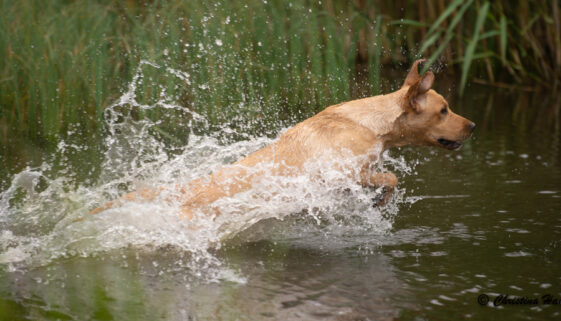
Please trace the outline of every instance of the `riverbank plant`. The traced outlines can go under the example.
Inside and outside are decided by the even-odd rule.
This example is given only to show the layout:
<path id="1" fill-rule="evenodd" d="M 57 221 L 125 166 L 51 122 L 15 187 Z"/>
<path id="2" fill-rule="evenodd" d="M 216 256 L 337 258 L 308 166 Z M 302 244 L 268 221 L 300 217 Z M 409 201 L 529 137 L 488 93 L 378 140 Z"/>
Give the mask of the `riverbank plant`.
<path id="1" fill-rule="evenodd" d="M 385 79 L 388 70 L 408 68 L 412 60 L 422 56 L 428 58 L 427 66 L 441 72 L 457 73 L 460 93 L 473 80 L 503 87 L 522 86 L 527 89 L 539 87 L 551 90 L 557 88 L 561 73 L 561 36 L 558 2 L 554 1 L 413 1 L 406 0 L 390 2 L 363 0 L 348 1 L 266 0 L 219 1 L 194 0 L 148 1 L 144 2 L 108 0 L 91 1 L 41 0 L 3 1 L 0 5 L 0 138 L 6 143 L 10 135 L 23 135 L 39 142 L 55 142 L 73 126 L 85 132 L 98 133 L 103 127 L 103 110 L 123 93 L 140 66 L 143 80 L 136 91 L 138 101 L 149 105 L 163 99 L 197 111 L 214 123 L 240 116 L 268 124 L 300 114 L 311 114 L 330 104 L 358 97 L 377 94 L 383 88 L 395 88 L 402 79 Z M 158 117 L 158 109 L 147 112 L 137 109 L 135 117 Z M 166 126 L 173 128 L 172 119 Z"/>

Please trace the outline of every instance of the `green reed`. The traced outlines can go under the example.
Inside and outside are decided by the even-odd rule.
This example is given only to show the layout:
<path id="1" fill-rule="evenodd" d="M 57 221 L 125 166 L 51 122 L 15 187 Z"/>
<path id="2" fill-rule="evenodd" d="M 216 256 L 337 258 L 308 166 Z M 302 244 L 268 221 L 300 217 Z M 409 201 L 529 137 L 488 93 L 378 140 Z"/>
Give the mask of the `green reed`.
<path id="1" fill-rule="evenodd" d="M 425 27 L 418 28 L 424 35 L 420 53 L 429 56 L 429 65 L 438 59 L 443 59 L 452 64 L 457 64 L 461 73 L 460 94 L 464 91 L 468 78 L 475 75 L 478 81 L 504 87 L 513 87 L 499 81 L 500 77 L 518 85 L 530 84 L 550 89 L 557 89 L 560 78 L 561 54 L 560 22 L 559 13 L 560 6 L 558 1 L 525 1 L 527 2 L 455 0 L 449 3 L 439 15 L 427 31 Z M 471 67 L 474 62 L 478 62 L 474 72 Z"/>
<path id="2" fill-rule="evenodd" d="M 239 118 L 240 123 L 253 121 L 261 127 L 278 125 L 278 119 L 289 120 L 301 113 L 311 114 L 332 103 L 379 93 L 381 88 L 396 87 L 402 79 L 389 79 L 384 71 L 396 66 L 404 71 L 413 59 L 424 56 L 435 69 L 446 64 L 461 75 L 459 88 L 462 92 L 470 79 L 499 84 L 503 81 L 556 87 L 561 73 L 559 6 L 557 2 L 530 1 L 513 4 L 506 1 L 422 1 L 402 0 L 393 3 L 369 0 L 343 1 L 270 0 L 218 1 L 194 0 L 149 1 L 141 4 L 135 1 L 2 0 L 0 4 L 0 127 L 0 135 L 24 134 L 38 141 L 55 141 L 73 125 L 93 134 L 101 128 L 104 108 L 120 96 L 142 59 L 157 64 L 161 67 L 142 66 L 144 80 L 136 92 L 140 102 L 151 104 L 165 96 L 170 103 L 178 103 L 202 114 L 214 123 Z M 182 123 L 159 109 L 150 111 L 134 110 L 134 117 L 167 117 L 159 130 L 166 136 Z M 168 66 L 190 74 L 187 82 L 165 71 Z"/>

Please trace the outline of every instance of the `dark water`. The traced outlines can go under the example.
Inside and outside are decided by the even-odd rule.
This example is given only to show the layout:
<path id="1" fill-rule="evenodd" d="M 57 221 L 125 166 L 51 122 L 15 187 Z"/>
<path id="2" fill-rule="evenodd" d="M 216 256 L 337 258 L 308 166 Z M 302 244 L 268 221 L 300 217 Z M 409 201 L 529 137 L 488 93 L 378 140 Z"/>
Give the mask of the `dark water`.
<path id="1" fill-rule="evenodd" d="M 23 268 L 0 264 L 0 319 L 5 320 L 306 320 L 561 320 L 561 304 L 545 304 L 542 296 L 548 294 L 561 302 L 561 118 L 559 101 L 544 94 L 524 94 L 497 91 L 487 88 L 474 88 L 462 99 L 450 99 L 452 109 L 478 123 L 474 136 L 459 152 L 422 148 L 405 148 L 393 150 L 391 155 L 404 155 L 409 164 L 417 163 L 411 175 L 400 175 L 400 184 L 410 202 L 400 203 L 390 233 L 333 233 L 321 226 L 315 227 L 296 215 L 283 221 L 271 219 L 258 223 L 212 253 L 236 275 L 214 282 L 205 282 L 186 270 L 180 262 L 194 259 L 189 254 L 171 247 L 161 246 L 151 251 L 142 251 L 134 247 L 113 249 L 85 257 L 71 256 L 54 260 L 45 265 Z M 526 304 L 492 304 L 501 293 L 509 298 L 526 297 Z M 485 305 L 478 303 L 478 297 L 484 294 L 491 300 Z M 306 233 L 298 233 L 302 226 L 306 226 Z"/>

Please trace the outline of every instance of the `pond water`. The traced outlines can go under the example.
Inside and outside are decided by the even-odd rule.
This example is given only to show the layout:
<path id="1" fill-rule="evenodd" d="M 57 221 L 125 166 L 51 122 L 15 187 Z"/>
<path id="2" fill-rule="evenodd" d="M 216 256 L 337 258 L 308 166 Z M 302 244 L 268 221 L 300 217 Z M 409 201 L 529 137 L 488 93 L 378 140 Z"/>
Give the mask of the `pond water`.
<path id="1" fill-rule="evenodd" d="M 133 204 L 98 216 L 81 219 L 86 211 L 134 186 L 185 183 L 272 141 L 269 136 L 251 136 L 227 140 L 214 136 L 190 134 L 189 143 L 179 149 L 150 136 L 153 123 L 133 122 L 115 118 L 108 135 L 98 143 L 106 147 L 95 171 L 86 171 L 91 148 L 61 143 L 51 158 L 44 158 L 40 166 L 18 169 L 6 158 L 0 212 L 0 320 L 157 320 L 447 320 L 460 319 L 483 320 L 548 320 L 561 318 L 561 304 L 544 304 L 542 296 L 548 294 L 561 301 L 561 120 L 559 100 L 540 94 L 500 92 L 492 88 L 472 87 L 462 99 L 446 91 L 452 110 L 478 123 L 474 136 L 457 152 L 426 148 L 402 148 L 389 151 L 385 166 L 394 170 L 400 179 L 399 192 L 386 209 L 374 209 L 361 203 L 372 195 L 367 191 L 334 191 L 328 186 L 309 186 L 303 191 L 284 192 L 285 200 L 258 205 L 250 211 L 251 220 L 206 227 L 205 232 L 193 232 L 174 219 L 174 211 L 161 204 Z M 500 294 L 513 298 L 526 297 L 525 305 L 506 300 L 492 304 Z M 116 113 L 125 105 L 135 103 L 122 101 L 109 109 Z M 10 149 L 27 148 L 23 143 Z M 205 122 L 192 115 L 189 120 Z"/>

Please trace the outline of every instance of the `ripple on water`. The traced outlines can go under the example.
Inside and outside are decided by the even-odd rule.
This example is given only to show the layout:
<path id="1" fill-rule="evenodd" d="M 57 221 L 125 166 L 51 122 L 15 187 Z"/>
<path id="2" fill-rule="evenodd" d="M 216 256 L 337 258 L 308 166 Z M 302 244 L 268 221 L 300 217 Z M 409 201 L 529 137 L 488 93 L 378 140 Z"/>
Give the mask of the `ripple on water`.
<path id="1" fill-rule="evenodd" d="M 504 230 L 506 231 L 506 232 L 522 234 L 528 234 L 531 232 L 529 231 L 524 229 L 518 228 L 508 228 Z"/>
<path id="2" fill-rule="evenodd" d="M 504 256 L 509 257 L 526 257 L 534 255 L 528 252 L 522 251 L 515 251 L 513 252 L 508 252 L 504 254 Z"/>

